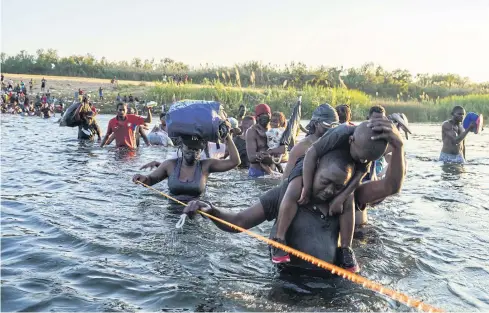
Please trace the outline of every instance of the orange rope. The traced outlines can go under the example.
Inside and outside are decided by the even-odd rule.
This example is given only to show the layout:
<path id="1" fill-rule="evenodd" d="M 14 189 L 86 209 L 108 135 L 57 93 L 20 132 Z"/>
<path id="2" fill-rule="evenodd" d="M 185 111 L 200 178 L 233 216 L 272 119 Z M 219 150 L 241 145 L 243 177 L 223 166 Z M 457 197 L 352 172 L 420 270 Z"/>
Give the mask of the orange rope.
<path id="1" fill-rule="evenodd" d="M 384 287 L 359 275 L 355 274 L 337 266 L 333 265 L 315 257 L 295 249 L 282 244 L 243 228 L 216 217 L 200 210 L 197 210 L 198 213 L 221 223 L 231 228 L 247 234 L 259 240 L 293 255 L 312 264 L 329 271 L 333 274 L 335 274 L 374 291 L 387 296 L 408 306 L 427 312 L 444 312 L 441 309 L 431 306 L 397 291 Z M 141 182 L 137 181 L 137 183 L 157 192 L 167 198 L 185 206 L 186 204 L 156 189 Z"/>

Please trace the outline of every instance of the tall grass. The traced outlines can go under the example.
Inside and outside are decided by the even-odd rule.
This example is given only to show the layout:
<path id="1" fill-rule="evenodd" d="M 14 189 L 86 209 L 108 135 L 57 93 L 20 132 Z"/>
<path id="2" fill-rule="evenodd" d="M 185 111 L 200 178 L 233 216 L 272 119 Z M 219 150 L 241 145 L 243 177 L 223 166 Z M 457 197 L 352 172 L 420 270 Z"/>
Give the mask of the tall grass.
<path id="1" fill-rule="evenodd" d="M 489 94 L 475 94 L 477 95 L 458 96 L 454 96 L 441 99 L 436 102 L 431 101 L 415 102 L 399 102 L 390 100 L 376 101 L 373 103 L 383 105 L 388 113 L 401 112 L 405 114 L 410 121 L 419 122 L 439 122 L 450 118 L 453 107 L 458 105 L 464 107 L 467 112 L 472 112 L 481 113 L 487 117 L 489 114 Z"/>
<path id="2" fill-rule="evenodd" d="M 303 103 L 303 116 L 310 116 L 315 108 L 321 104 L 328 103 L 334 106 L 345 103 L 349 103 L 353 110 L 364 107 L 369 108 L 371 104 L 370 98 L 363 92 L 341 88 L 332 88 L 307 86 L 301 90 L 293 88 L 270 87 L 262 89 L 250 88 L 240 88 L 227 86 L 219 82 L 214 82 L 213 84 L 196 88 L 190 85 L 158 84 L 150 89 L 148 96 L 158 102 L 170 104 L 174 96 L 177 100 L 190 99 L 213 100 L 219 101 L 224 104 L 225 110 L 231 114 L 236 114 L 240 105 L 243 104 L 251 111 L 258 103 L 267 103 L 273 111 L 281 111 L 288 115 L 296 103 L 298 96 L 301 95 Z"/>
<path id="3" fill-rule="evenodd" d="M 303 118 L 307 119 L 311 117 L 312 111 L 321 104 L 328 103 L 333 106 L 346 103 L 350 105 L 354 120 L 363 120 L 368 114 L 371 105 L 383 105 L 388 114 L 402 111 L 408 117 L 410 122 L 440 122 L 450 118 L 450 113 L 453 107 L 457 105 L 464 107 L 466 111 L 480 113 L 489 116 L 489 94 L 481 94 L 462 96 L 454 96 L 436 100 L 410 101 L 394 100 L 371 97 L 360 91 L 342 88 L 332 88 L 307 85 L 301 90 L 291 87 L 246 88 L 234 87 L 215 80 L 204 85 L 178 85 L 171 83 L 164 84 L 156 83 L 154 87 L 147 87 L 123 85 L 116 91 L 111 92 L 109 97 L 115 97 L 118 91 L 122 95 L 131 93 L 135 96 L 148 100 L 154 100 L 160 103 L 171 104 L 174 98 L 178 100 L 188 99 L 211 100 L 221 101 L 229 115 L 236 115 L 240 104 L 245 104 L 249 111 L 253 111 L 254 106 L 260 103 L 268 103 L 273 111 L 280 111 L 288 115 L 295 104 L 298 96 L 302 94 L 303 108 Z M 114 113 L 115 109 L 105 113 Z"/>

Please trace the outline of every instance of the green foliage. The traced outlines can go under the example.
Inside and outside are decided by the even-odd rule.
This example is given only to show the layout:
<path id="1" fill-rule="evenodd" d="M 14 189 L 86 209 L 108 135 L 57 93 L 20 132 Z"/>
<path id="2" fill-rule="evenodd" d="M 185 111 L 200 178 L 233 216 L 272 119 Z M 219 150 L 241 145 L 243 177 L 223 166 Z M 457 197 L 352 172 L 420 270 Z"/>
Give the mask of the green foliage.
<path id="1" fill-rule="evenodd" d="M 471 83 L 468 79 L 455 74 L 418 74 L 414 76 L 406 70 L 398 69 L 390 72 L 372 63 L 368 63 L 358 68 L 326 67 L 311 68 L 302 63 L 292 63 L 281 66 L 252 61 L 227 67 L 203 64 L 196 68 L 192 68 L 185 64 L 166 58 L 160 60 L 135 58 L 131 61 L 112 62 L 103 57 L 99 60 L 90 54 L 84 55 L 74 55 L 67 57 L 59 57 L 56 50 L 50 49 L 46 51 L 40 49 L 35 56 L 22 51 L 15 56 L 1 55 L 2 71 L 8 73 L 93 77 L 110 79 L 116 77 L 121 80 L 161 81 L 166 74 L 171 82 L 172 75 L 183 75 L 188 74 L 191 81 L 196 84 L 208 84 L 216 80 L 228 86 L 270 88 L 271 86 L 290 87 L 298 89 L 304 89 L 308 86 L 336 88 L 341 87 L 359 90 L 373 97 L 397 99 L 401 101 L 422 101 L 427 99 L 436 100 L 452 96 L 462 96 L 470 94 L 489 94 L 489 83 L 479 84 Z"/>
<path id="2" fill-rule="evenodd" d="M 305 86 L 302 90 L 298 90 L 292 87 L 285 88 L 277 87 L 270 87 L 262 89 L 230 87 L 216 80 L 214 83 L 199 88 L 189 85 L 164 84 L 158 83 L 149 92 L 150 97 L 159 102 L 166 103 L 170 103 L 175 95 L 176 100 L 191 99 L 214 100 L 219 101 L 224 104 L 226 110 L 232 114 L 236 114 L 241 103 L 246 105 L 251 112 L 257 103 L 265 103 L 269 104 L 273 111 L 279 111 L 289 114 L 296 103 L 298 96 L 302 94 L 303 108 L 303 116 L 310 116 L 315 108 L 319 105 L 324 103 L 328 103 L 334 106 L 340 104 L 347 103 L 351 105 L 353 109 L 363 107 L 370 108 L 370 97 L 359 91 L 340 88 L 333 88 L 309 86 Z"/>
<path id="3" fill-rule="evenodd" d="M 486 117 L 489 116 L 489 94 L 474 94 L 476 95 L 458 96 L 453 96 L 445 98 L 435 102 L 430 100 L 421 102 L 416 102 L 412 101 L 408 102 L 400 102 L 389 100 L 380 101 L 377 103 L 384 106 L 388 113 L 401 112 L 405 114 L 410 121 L 419 122 L 438 122 L 446 120 L 450 118 L 452 108 L 457 105 L 464 107 L 467 112 L 474 112 L 485 115 Z"/>

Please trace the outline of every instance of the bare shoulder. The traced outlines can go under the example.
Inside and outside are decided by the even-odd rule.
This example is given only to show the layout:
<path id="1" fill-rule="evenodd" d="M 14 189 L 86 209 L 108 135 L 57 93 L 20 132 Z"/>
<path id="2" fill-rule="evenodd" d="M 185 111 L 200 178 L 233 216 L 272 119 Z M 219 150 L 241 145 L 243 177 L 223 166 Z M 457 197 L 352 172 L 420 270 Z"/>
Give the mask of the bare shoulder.
<path id="1" fill-rule="evenodd" d="M 449 122 L 451 121 L 448 120 L 442 123 L 442 129 L 445 130 L 452 130 L 453 128 L 453 124 Z"/>
<path id="2" fill-rule="evenodd" d="M 246 139 L 254 139 L 256 136 L 257 131 L 255 127 L 256 126 L 253 126 L 249 128 L 246 133 Z"/>
<path id="3" fill-rule="evenodd" d="M 309 148 L 312 144 L 311 140 L 306 137 L 307 138 L 304 138 L 295 145 L 294 146 L 290 152 L 290 155 L 304 155 Z"/>
<path id="4" fill-rule="evenodd" d="M 170 166 L 173 167 L 175 166 L 177 162 L 177 158 L 172 158 L 174 159 L 168 159 L 162 162 L 160 166 L 161 167 L 166 167 Z"/>

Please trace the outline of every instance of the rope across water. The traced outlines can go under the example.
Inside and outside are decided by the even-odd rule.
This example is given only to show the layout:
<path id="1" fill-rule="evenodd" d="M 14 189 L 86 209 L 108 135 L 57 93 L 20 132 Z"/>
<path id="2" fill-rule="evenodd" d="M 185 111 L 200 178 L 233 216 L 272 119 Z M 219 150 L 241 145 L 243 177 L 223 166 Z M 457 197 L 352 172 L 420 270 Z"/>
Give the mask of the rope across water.
<path id="1" fill-rule="evenodd" d="M 248 234 L 248 235 L 284 251 L 312 264 L 329 271 L 333 274 L 340 276 L 353 282 L 361 285 L 366 288 L 387 296 L 396 301 L 425 312 L 443 312 L 443 310 L 429 305 L 419 300 L 410 297 L 400 292 L 385 287 L 380 284 L 367 279 L 361 276 L 329 263 L 310 255 L 290 247 L 282 244 L 243 228 L 216 217 L 200 210 L 196 211 L 204 216 L 205 216 L 238 231 Z M 186 206 L 186 204 L 152 187 L 141 182 L 137 181 L 141 185 L 158 193 L 165 197 L 182 205 Z M 181 224 L 179 228 L 183 227 L 182 217 L 178 224 Z"/>

